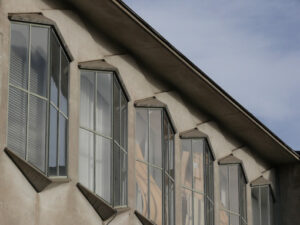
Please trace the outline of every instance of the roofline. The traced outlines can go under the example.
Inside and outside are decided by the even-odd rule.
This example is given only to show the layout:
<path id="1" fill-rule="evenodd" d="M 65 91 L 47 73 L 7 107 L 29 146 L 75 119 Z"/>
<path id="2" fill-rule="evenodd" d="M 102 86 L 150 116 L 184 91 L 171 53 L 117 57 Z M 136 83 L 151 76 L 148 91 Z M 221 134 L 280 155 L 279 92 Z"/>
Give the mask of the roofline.
<path id="1" fill-rule="evenodd" d="M 223 89 L 216 83 L 204 72 L 192 62 L 178 50 L 170 43 L 160 34 L 121 0 L 110 0 L 129 17 L 133 20 L 141 27 L 146 31 L 161 44 L 169 50 L 176 57 L 180 60 L 189 68 L 194 71 L 199 78 L 201 77 L 212 89 L 216 91 L 221 95 L 229 102 L 239 111 L 255 124 L 263 131 L 273 139 L 280 145 L 292 156 L 297 160 L 300 160 L 300 158 L 298 154 L 282 140 L 265 125 L 261 122 L 250 112 L 239 103 Z"/>

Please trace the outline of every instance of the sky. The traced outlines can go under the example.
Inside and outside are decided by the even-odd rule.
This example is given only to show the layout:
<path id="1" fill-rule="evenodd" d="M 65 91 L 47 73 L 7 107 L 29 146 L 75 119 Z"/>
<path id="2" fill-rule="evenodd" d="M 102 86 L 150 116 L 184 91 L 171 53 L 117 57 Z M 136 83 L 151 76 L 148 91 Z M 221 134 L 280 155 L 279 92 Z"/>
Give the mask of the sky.
<path id="1" fill-rule="evenodd" d="M 122 0 L 132 9 L 219 85 L 229 94 L 240 103 L 281 139 L 292 148 L 300 151 L 300 0 Z"/>

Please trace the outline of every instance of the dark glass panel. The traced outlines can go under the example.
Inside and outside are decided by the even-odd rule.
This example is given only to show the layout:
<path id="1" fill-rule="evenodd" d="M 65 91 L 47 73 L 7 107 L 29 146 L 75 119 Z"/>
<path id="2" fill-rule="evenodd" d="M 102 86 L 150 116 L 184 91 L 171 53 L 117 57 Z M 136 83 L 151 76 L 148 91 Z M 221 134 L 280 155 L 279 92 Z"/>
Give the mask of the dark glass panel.
<path id="1" fill-rule="evenodd" d="M 182 195 L 182 225 L 193 225 L 193 216 L 192 195 L 192 191 L 191 191 L 187 189 L 183 188 L 181 193 Z"/>
<path id="2" fill-rule="evenodd" d="M 64 53 L 62 47 L 61 49 L 61 79 L 59 103 L 60 103 L 59 106 L 60 110 L 67 116 L 68 116 L 68 100 L 69 84 L 68 86 L 69 80 L 69 62 L 67 57 Z"/>
<path id="3" fill-rule="evenodd" d="M 203 156 L 204 158 L 203 151 L 203 141 L 199 139 L 192 139 L 192 143 L 193 159 L 193 175 L 194 189 L 203 193 L 204 191 L 204 178 L 203 180 L 204 172 L 204 164 L 203 166 L 204 161 Z"/>
<path id="4" fill-rule="evenodd" d="M 48 41 L 48 37 L 49 29 L 47 28 L 32 26 L 31 29 L 31 51 L 30 74 L 30 90 L 35 93 L 42 96 L 46 97 L 47 95 L 48 85 L 47 86 L 48 76 Z"/>
<path id="5" fill-rule="evenodd" d="M 194 193 L 194 225 L 203 225 L 204 223 L 204 199 L 203 195 L 199 194 L 195 192 Z"/>
<path id="6" fill-rule="evenodd" d="M 239 197 L 243 197 L 241 196 L 239 196 L 239 182 L 238 165 L 233 165 L 229 166 L 229 201 L 230 205 L 229 209 L 234 212 L 240 214 L 239 205 Z"/>
<path id="7" fill-rule="evenodd" d="M 50 39 L 51 43 L 51 53 L 50 57 L 51 57 L 50 76 L 50 99 L 58 108 L 58 92 L 59 84 L 60 64 L 60 45 L 55 35 L 54 31 L 51 31 Z"/>
<path id="8" fill-rule="evenodd" d="M 120 206 L 121 202 L 121 198 L 120 194 L 121 194 L 120 188 L 121 184 L 120 176 L 121 172 L 120 152 L 119 146 L 118 148 L 117 144 L 114 144 L 114 148 L 113 165 L 114 166 L 113 171 L 114 182 L 113 186 L 114 192 L 114 206 Z"/>
<path id="9" fill-rule="evenodd" d="M 161 133 L 162 127 L 162 123 L 161 125 L 162 119 L 161 110 L 152 109 L 150 110 L 149 111 L 149 122 L 150 126 L 149 131 L 149 162 L 159 167 L 162 167 L 162 143 L 161 141 L 162 137 Z"/>
<path id="10" fill-rule="evenodd" d="M 229 176 L 228 171 L 228 166 L 221 166 L 219 167 L 220 177 L 220 190 L 221 206 L 227 209 L 229 209 L 229 203 L 228 194 L 229 190 L 228 183 Z"/>
<path id="11" fill-rule="evenodd" d="M 28 60 L 29 32 L 29 25 L 23 24 L 11 23 L 11 41 L 10 64 L 10 83 L 23 88 L 27 90 L 28 80 Z"/>
<path id="12" fill-rule="evenodd" d="M 260 225 L 260 210 L 259 201 L 260 203 L 259 197 L 260 199 L 259 192 L 259 188 L 252 188 L 251 194 L 252 202 L 252 213 L 253 225 Z"/>
<path id="13" fill-rule="evenodd" d="M 68 122 L 65 117 L 60 114 L 59 115 L 59 175 L 62 176 L 66 176 L 67 174 L 67 164 L 66 166 L 67 158 L 67 130 Z"/>
<path id="14" fill-rule="evenodd" d="M 57 174 L 57 156 L 58 142 L 57 138 L 58 124 L 58 113 L 56 109 L 51 105 L 50 104 L 50 109 L 49 136 L 49 145 L 48 168 L 48 175 L 51 176 L 56 176 Z"/>
<path id="15" fill-rule="evenodd" d="M 136 206 L 138 211 L 143 215 L 147 217 L 148 217 L 148 208 L 149 210 L 148 203 L 148 192 L 149 194 L 148 185 L 148 166 L 142 162 L 136 161 Z"/>
<path id="16" fill-rule="evenodd" d="M 46 130 L 47 106 L 47 102 L 40 98 L 30 95 L 29 105 L 28 132 L 28 161 L 30 162 L 42 171 L 45 172 L 45 165 L 46 143 Z"/>
<path id="17" fill-rule="evenodd" d="M 161 224 L 162 220 L 162 170 L 157 168 L 151 167 L 150 168 L 149 174 L 150 188 L 150 219 L 151 219 L 157 224 Z"/>
<path id="18" fill-rule="evenodd" d="M 113 101 L 113 126 L 114 140 L 118 143 L 120 143 L 120 107 L 120 88 L 116 80 L 114 80 Z"/>
<path id="19" fill-rule="evenodd" d="M 86 187 L 93 191 L 94 191 L 94 134 L 90 132 L 80 128 L 79 139 L 79 182 Z"/>
<path id="20" fill-rule="evenodd" d="M 136 158 L 148 162 L 148 110 L 146 109 L 136 109 L 136 154 Z"/>
<path id="21" fill-rule="evenodd" d="M 7 144 L 10 149 L 16 153 L 21 157 L 25 159 L 26 146 L 27 140 L 26 141 L 27 131 L 27 113 L 28 101 L 28 97 L 26 93 L 20 90 L 10 86 L 9 93 L 8 118 L 8 131 Z"/>
<path id="22" fill-rule="evenodd" d="M 95 85 L 95 77 L 94 72 L 90 71 L 81 71 L 80 96 L 80 125 L 89 129 L 94 130 L 94 105 Z"/>
<path id="23" fill-rule="evenodd" d="M 112 74 L 111 72 L 97 72 L 97 93 L 96 114 L 96 131 L 108 137 L 112 137 L 112 77 L 113 79 Z"/>
<path id="24" fill-rule="evenodd" d="M 112 189 L 111 185 L 112 181 L 112 170 L 111 172 L 112 164 L 112 151 L 111 147 L 112 145 L 111 140 L 108 139 L 100 136 L 96 135 L 96 153 L 95 158 L 96 156 L 95 167 L 95 191 L 97 195 L 98 195 L 111 204 L 112 204 L 111 193 L 112 193 Z"/>
<path id="25" fill-rule="evenodd" d="M 184 139 L 182 140 L 181 159 L 181 168 L 182 184 L 187 187 L 192 188 L 192 183 L 193 169 L 192 150 L 192 141 L 189 139 Z"/>
<path id="26" fill-rule="evenodd" d="M 122 147 L 126 150 L 127 150 L 127 101 L 124 95 L 122 93 L 121 96 L 121 143 L 120 143 Z"/>

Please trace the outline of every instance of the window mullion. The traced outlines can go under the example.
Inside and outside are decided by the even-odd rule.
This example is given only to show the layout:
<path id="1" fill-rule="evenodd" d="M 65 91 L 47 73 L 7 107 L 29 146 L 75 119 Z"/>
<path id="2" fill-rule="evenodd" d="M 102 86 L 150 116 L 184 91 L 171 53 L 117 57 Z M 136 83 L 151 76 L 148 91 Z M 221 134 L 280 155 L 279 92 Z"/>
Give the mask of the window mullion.
<path id="1" fill-rule="evenodd" d="M 94 134 L 93 137 L 93 146 L 94 144 L 93 153 L 93 181 L 94 179 L 93 185 L 93 189 L 95 193 L 96 191 L 96 147 L 97 149 L 96 142 L 96 134 Z M 93 130 L 96 131 L 96 117 L 97 99 L 97 72 L 95 72 L 94 75 L 95 79 L 94 92 L 94 100 L 93 117 Z"/>
<path id="2" fill-rule="evenodd" d="M 30 77 L 31 69 L 30 71 L 31 65 L 31 23 L 29 26 L 29 39 L 28 56 L 28 73 L 27 90 L 28 90 L 27 97 L 27 112 L 26 129 L 26 140 L 25 157 L 26 162 L 28 159 L 28 140 L 29 122 L 29 116 L 30 96 L 29 92 L 30 88 Z"/>
<path id="3" fill-rule="evenodd" d="M 110 160 L 111 160 L 111 168 L 112 179 L 110 182 L 112 192 L 110 193 L 110 197 L 112 205 L 114 206 L 115 199 L 114 192 L 114 186 L 115 182 L 114 179 L 115 175 L 114 168 L 114 156 L 115 158 L 114 147 L 114 127 L 114 91 L 115 86 L 114 83 L 114 77 L 112 77 L 111 82 L 111 100 L 112 98 L 111 105 L 111 133 L 112 131 L 111 135 L 112 139 L 111 144 L 111 153 L 110 151 L 111 156 L 112 156 Z"/>
<path id="4" fill-rule="evenodd" d="M 50 76 L 51 71 L 50 70 L 52 62 L 51 59 L 51 47 L 50 49 L 51 41 L 51 29 L 49 29 L 48 32 L 48 71 L 48 78 L 47 76 L 48 83 L 47 88 L 48 86 L 47 95 L 47 104 L 46 123 L 46 144 L 45 165 L 45 172 L 48 176 L 49 160 L 49 144 L 50 140 L 49 135 L 50 137 L 50 130 L 49 132 L 50 126 L 50 84 Z"/>
<path id="5" fill-rule="evenodd" d="M 150 111 L 151 110 L 147 109 L 147 117 L 148 127 L 147 125 L 148 133 L 148 143 L 147 150 L 148 158 L 147 156 L 148 160 L 147 168 L 148 166 L 147 174 L 148 172 L 147 177 L 147 183 L 148 191 L 147 195 L 148 199 L 147 198 L 148 208 L 147 206 L 148 214 L 149 219 L 150 217 L 150 168 L 149 164 L 150 160 L 150 152 L 149 154 L 150 150 L 150 143 L 149 145 L 150 141 Z"/>

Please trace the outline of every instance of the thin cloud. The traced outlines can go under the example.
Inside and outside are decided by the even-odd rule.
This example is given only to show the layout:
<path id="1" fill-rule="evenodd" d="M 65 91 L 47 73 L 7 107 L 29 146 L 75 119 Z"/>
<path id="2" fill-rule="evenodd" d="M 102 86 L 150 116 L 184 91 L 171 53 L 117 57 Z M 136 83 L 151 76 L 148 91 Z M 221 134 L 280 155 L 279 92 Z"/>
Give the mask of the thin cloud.
<path id="1" fill-rule="evenodd" d="M 277 0 L 269 1 L 265 0 L 237 1 L 220 0 L 210 1 L 206 0 L 200 1 L 182 1 L 166 0 L 162 1 L 128 0 L 126 2 L 141 16 L 220 85 L 230 94 L 247 108 L 280 137 L 294 148 L 300 149 L 300 139 L 295 137 L 295 133 L 300 133 L 300 122 L 295 122 L 300 120 L 300 103 L 298 99 L 300 95 L 300 74 L 299 70 L 300 58 L 300 2 L 296 0 Z"/>

